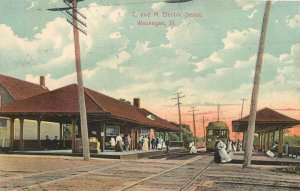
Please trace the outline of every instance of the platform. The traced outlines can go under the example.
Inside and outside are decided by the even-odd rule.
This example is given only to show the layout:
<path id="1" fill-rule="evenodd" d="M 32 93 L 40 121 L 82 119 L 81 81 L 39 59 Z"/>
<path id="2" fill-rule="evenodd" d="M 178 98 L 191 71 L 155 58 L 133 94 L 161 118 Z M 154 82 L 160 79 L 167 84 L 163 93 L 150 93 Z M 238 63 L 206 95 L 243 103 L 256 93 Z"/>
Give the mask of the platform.
<path id="1" fill-rule="evenodd" d="M 285 157 L 281 158 L 275 157 L 269 157 L 264 154 L 260 152 L 253 152 L 253 154 L 251 160 L 251 164 L 258 165 L 281 165 L 285 166 L 292 165 L 300 165 L 300 158 Z M 231 155 L 232 160 L 231 163 L 238 164 L 242 164 L 244 159 L 244 152 L 238 152 L 238 153 Z"/>
<path id="2" fill-rule="evenodd" d="M 151 157 L 158 156 L 163 154 L 167 151 L 165 149 L 163 150 L 150 150 L 146 151 L 136 150 L 129 151 L 117 152 L 110 150 L 105 150 L 105 151 L 98 154 L 96 153 L 92 153 L 89 155 L 93 158 L 97 158 L 118 159 L 137 159 Z M 41 155 L 60 156 L 69 156 L 80 157 L 83 155 L 80 153 L 72 153 L 72 150 L 45 150 L 41 151 L 16 151 L 5 153 L 7 154 L 11 154 L 32 155 Z M 182 147 L 171 147 L 169 152 L 177 152 L 186 151 L 186 149 Z"/>

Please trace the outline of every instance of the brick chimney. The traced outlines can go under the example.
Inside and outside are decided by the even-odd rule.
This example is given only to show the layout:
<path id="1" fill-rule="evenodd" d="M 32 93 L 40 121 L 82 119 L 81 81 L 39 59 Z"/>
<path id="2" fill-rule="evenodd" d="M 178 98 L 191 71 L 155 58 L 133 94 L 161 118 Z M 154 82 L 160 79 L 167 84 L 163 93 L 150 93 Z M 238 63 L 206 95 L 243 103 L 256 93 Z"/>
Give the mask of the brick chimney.
<path id="1" fill-rule="evenodd" d="M 40 86 L 44 88 L 46 88 L 45 83 L 45 76 L 40 76 Z"/>
<path id="2" fill-rule="evenodd" d="M 138 108 L 140 108 L 140 98 L 134 98 L 133 101 L 133 105 Z"/>

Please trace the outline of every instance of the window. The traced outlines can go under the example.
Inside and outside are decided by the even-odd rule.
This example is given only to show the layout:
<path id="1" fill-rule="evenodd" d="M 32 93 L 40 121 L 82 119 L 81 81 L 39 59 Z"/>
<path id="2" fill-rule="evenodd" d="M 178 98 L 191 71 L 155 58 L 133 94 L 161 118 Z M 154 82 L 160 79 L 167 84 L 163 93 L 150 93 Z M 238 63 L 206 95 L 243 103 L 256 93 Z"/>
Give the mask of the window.
<path id="1" fill-rule="evenodd" d="M 226 137 L 227 133 L 227 130 L 221 130 L 221 135 L 222 137 Z"/>
<path id="2" fill-rule="evenodd" d="M 215 136 L 219 136 L 220 132 L 220 130 L 218 129 L 214 129 L 213 134 Z"/>
<path id="3" fill-rule="evenodd" d="M 209 136 L 213 135 L 213 131 L 212 130 L 208 130 L 208 134 Z"/>

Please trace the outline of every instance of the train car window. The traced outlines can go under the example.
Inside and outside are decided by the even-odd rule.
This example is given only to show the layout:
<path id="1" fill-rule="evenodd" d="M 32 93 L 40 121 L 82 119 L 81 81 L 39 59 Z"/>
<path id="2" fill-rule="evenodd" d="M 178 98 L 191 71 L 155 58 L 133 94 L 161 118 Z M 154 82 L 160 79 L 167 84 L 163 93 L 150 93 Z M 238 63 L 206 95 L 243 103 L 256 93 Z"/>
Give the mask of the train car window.
<path id="1" fill-rule="evenodd" d="M 214 129 L 213 134 L 215 136 L 219 136 L 220 132 L 220 130 L 218 129 Z"/>
<path id="2" fill-rule="evenodd" d="M 209 136 L 213 135 L 213 131 L 211 130 L 209 130 L 208 133 Z"/>
<path id="3" fill-rule="evenodd" d="M 225 136 L 224 137 L 227 135 L 227 131 L 226 130 L 222 130 L 221 132 L 221 136 Z"/>

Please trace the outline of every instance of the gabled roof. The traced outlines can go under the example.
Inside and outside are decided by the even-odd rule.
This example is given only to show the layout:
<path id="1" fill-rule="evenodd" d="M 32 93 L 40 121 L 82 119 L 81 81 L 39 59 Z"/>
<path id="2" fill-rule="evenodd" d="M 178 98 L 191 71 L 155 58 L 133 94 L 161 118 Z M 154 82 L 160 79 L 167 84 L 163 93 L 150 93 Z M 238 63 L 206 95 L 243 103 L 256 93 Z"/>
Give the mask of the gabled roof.
<path id="1" fill-rule="evenodd" d="M 15 114 L 23 113 L 23 115 L 27 113 L 34 114 L 39 114 L 43 115 L 50 114 L 79 114 L 78 93 L 78 89 L 76 84 L 72 84 L 67 86 L 51 91 L 9 104 L 0 108 L 0 115 Z M 159 118 L 158 120 L 154 121 L 148 118 L 141 112 L 142 110 L 133 106 L 100 93 L 90 89 L 85 88 L 85 98 L 87 113 L 89 115 L 97 115 L 99 116 L 105 114 L 122 120 L 134 122 L 145 125 L 159 128 L 163 128 L 175 131 L 179 130 L 178 128 L 170 124 L 166 121 Z"/>
<path id="2" fill-rule="evenodd" d="M 296 122 L 299 120 L 294 119 L 280 113 L 269 108 L 264 108 L 258 111 L 257 110 L 256 117 L 256 122 Z M 249 115 L 248 115 L 237 121 L 247 121 L 247 123 L 249 119 Z"/>
<path id="3" fill-rule="evenodd" d="M 289 117 L 273 110 L 269 108 L 264 108 L 256 112 L 255 131 L 256 132 L 266 132 L 280 128 L 287 129 L 285 128 L 290 128 L 296 125 L 300 124 L 300 121 Z M 232 122 L 232 126 L 233 132 L 239 132 L 246 131 L 248 127 L 249 115 L 239 120 L 233 120 Z"/>
<path id="4" fill-rule="evenodd" d="M 160 126 L 165 127 L 171 130 L 181 130 L 170 123 L 166 120 L 163 119 L 149 111 L 143 108 L 139 108 L 139 111 L 146 117 L 150 116 L 148 115 L 153 115 L 154 117 L 153 119 L 149 119 L 153 121 L 153 123 L 157 124 L 157 126 Z M 175 127 L 176 129 L 173 128 Z"/>
<path id="5" fill-rule="evenodd" d="M 7 76 L 0 74 L 0 83 L 8 92 L 15 100 L 21 100 L 36 95 L 50 91 L 46 88 L 44 88 L 39 85 L 21 80 Z"/>

